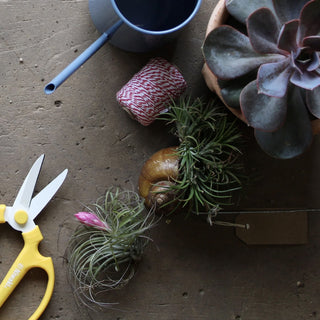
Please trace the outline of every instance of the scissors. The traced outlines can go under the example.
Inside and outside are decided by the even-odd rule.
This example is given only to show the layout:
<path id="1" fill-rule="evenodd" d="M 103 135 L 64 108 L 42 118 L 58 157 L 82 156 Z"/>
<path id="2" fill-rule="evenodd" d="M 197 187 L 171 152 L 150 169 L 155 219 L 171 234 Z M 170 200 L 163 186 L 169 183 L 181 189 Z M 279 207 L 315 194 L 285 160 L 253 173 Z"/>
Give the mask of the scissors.
<path id="1" fill-rule="evenodd" d="M 20 189 L 12 207 L 7 206 L 3 204 L 0 205 L 0 223 L 7 223 L 16 230 L 22 232 L 22 236 L 24 240 L 24 246 L 10 269 L 0 285 L 0 307 L 1 307 L 28 271 L 33 268 L 41 268 L 48 274 L 48 281 L 45 293 L 37 309 L 28 320 L 35 320 L 39 318 L 47 306 L 52 296 L 54 285 L 54 271 L 53 262 L 51 257 L 45 257 L 41 255 L 38 249 L 39 244 L 43 238 L 39 227 L 33 221 L 59 189 L 66 177 L 68 170 L 66 169 L 62 172 L 50 183 L 44 188 L 31 200 L 34 189 L 45 155 L 41 155 L 34 163 L 24 181 Z"/>

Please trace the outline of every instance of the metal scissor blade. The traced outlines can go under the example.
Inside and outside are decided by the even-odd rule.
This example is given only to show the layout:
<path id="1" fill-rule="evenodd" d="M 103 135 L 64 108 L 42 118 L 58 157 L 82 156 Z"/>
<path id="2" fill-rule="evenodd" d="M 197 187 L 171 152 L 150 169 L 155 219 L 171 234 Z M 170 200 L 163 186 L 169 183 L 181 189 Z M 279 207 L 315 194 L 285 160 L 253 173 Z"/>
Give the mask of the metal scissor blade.
<path id="1" fill-rule="evenodd" d="M 34 189 L 44 158 L 44 154 L 42 154 L 34 163 L 24 181 L 22 185 L 14 202 L 13 207 L 16 208 L 22 208 L 26 209 L 29 207 L 30 203 L 33 193 Z"/>
<path id="2" fill-rule="evenodd" d="M 35 219 L 36 217 L 52 198 L 58 190 L 64 181 L 67 175 L 68 171 L 66 168 L 62 173 L 61 173 L 43 189 L 32 199 L 29 210 L 29 216 L 31 219 Z"/>

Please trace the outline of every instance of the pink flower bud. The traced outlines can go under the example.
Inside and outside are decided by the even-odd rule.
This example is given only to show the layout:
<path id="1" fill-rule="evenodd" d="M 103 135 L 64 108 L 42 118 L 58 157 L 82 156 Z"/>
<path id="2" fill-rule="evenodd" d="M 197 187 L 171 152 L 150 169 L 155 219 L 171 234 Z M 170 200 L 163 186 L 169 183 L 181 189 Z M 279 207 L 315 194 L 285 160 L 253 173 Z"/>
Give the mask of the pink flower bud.
<path id="1" fill-rule="evenodd" d="M 85 212 L 80 212 L 76 214 L 75 213 L 75 217 L 83 224 L 103 230 L 110 230 L 110 227 L 105 222 L 100 220 L 98 216 L 93 213 Z"/>

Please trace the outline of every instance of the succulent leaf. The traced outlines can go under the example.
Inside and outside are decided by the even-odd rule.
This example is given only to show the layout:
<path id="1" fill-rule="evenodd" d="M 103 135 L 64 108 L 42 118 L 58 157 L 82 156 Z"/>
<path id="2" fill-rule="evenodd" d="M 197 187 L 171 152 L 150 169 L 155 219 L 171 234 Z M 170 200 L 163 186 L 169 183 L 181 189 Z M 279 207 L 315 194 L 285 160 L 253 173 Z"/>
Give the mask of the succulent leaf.
<path id="1" fill-rule="evenodd" d="M 314 71 L 318 69 L 319 65 L 319 54 L 311 49 L 312 48 L 305 47 L 303 48 L 299 48 L 296 53 L 291 55 L 291 61 L 292 67 L 302 75 L 306 72 Z M 308 80 L 306 77 L 306 81 Z"/>
<path id="2" fill-rule="evenodd" d="M 254 70 L 264 63 L 276 61 L 284 57 L 278 54 L 262 55 L 254 51 L 250 43 L 249 38 L 235 29 L 229 26 L 222 26 L 211 31 L 206 38 L 202 49 L 208 66 L 213 73 L 219 78 L 224 79 L 232 79 L 246 74 Z"/>
<path id="3" fill-rule="evenodd" d="M 309 1 L 304 7 L 301 12 L 300 18 L 299 37 L 299 42 L 302 43 L 303 39 L 306 37 L 316 35 L 320 33 L 320 1 L 318 0 L 314 0 L 316 1 Z"/>
<path id="4" fill-rule="evenodd" d="M 244 87 L 250 82 L 256 79 L 256 72 L 252 72 L 236 79 L 226 80 L 222 80 L 218 79 L 218 83 L 220 88 L 223 99 L 227 105 L 233 108 L 240 108 L 240 94 Z"/>
<path id="5" fill-rule="evenodd" d="M 299 20 L 292 20 L 284 24 L 280 32 L 279 40 L 278 41 L 278 45 L 279 49 L 281 49 L 289 53 L 294 52 L 298 49 L 296 38 L 297 38 L 297 33 L 299 26 Z"/>
<path id="6" fill-rule="evenodd" d="M 307 105 L 309 110 L 315 117 L 320 118 L 320 86 L 311 91 L 307 91 L 306 95 L 306 99 Z"/>
<path id="7" fill-rule="evenodd" d="M 254 50 L 262 54 L 275 53 L 281 53 L 281 50 L 278 49 L 277 44 L 281 26 L 279 22 L 269 8 L 260 8 L 254 12 L 248 17 L 247 21 L 247 25 L 248 33 L 252 46 Z"/>
<path id="8" fill-rule="evenodd" d="M 272 0 L 254 0 L 246 1 L 244 4 L 244 1 L 240 0 L 226 0 L 226 7 L 229 13 L 235 18 L 239 21 L 245 24 L 248 16 L 258 9 L 262 7 L 266 7 L 273 11 L 274 11 L 273 2 Z"/>
<path id="9" fill-rule="evenodd" d="M 242 91 L 240 97 L 240 105 L 243 113 L 249 125 L 257 129 L 265 131 L 274 131 L 278 129 L 284 123 L 286 115 L 287 109 L 287 101 L 286 97 L 282 98 L 277 98 L 258 93 L 257 81 L 251 81 Z"/>
<path id="10" fill-rule="evenodd" d="M 283 126 L 278 130 L 274 132 L 264 132 L 259 130 L 255 130 L 255 136 L 258 143 L 263 150 L 272 157 L 283 159 L 289 159 L 297 156 L 303 153 L 312 142 L 312 130 L 309 115 L 306 109 L 298 88 L 294 88 L 292 94 L 288 95 L 289 99 L 288 104 L 287 118 Z"/>
<path id="11" fill-rule="evenodd" d="M 320 59 L 319 55 L 315 52 L 313 52 L 313 56 L 312 60 L 309 64 L 307 68 L 307 71 L 314 71 L 318 69 L 319 70 L 320 70 L 319 67 L 320 63 Z"/>
<path id="12" fill-rule="evenodd" d="M 308 36 L 310 37 L 305 37 L 303 41 L 303 46 L 305 47 L 309 47 L 314 50 L 316 51 L 320 51 L 320 36 Z"/>
<path id="13" fill-rule="evenodd" d="M 307 71 L 302 73 L 295 71 L 291 77 L 289 81 L 299 87 L 309 90 L 313 90 L 314 89 L 320 85 L 320 77 L 318 73 L 316 71 L 310 72 Z"/>
<path id="14" fill-rule="evenodd" d="M 258 75 L 258 92 L 267 95 L 280 98 L 286 95 L 287 88 L 289 79 L 293 72 L 293 69 L 290 64 L 290 58 L 279 61 L 279 62 L 264 64 L 259 68 Z"/>
<path id="15" fill-rule="evenodd" d="M 293 5 L 293 0 L 274 0 L 273 3 L 276 12 L 278 17 L 282 23 L 295 19 L 299 19 L 300 13 L 305 4 L 311 0 L 295 0 Z"/>

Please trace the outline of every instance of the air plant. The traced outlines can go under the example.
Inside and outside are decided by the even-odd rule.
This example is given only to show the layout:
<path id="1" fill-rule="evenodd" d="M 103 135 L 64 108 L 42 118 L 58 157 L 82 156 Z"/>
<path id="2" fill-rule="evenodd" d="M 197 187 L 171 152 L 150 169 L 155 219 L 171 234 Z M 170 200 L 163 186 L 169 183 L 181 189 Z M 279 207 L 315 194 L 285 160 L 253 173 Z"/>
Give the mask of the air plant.
<path id="1" fill-rule="evenodd" d="M 152 210 L 145 214 L 144 202 L 136 192 L 115 188 L 107 191 L 104 197 L 100 198 L 91 208 L 87 208 L 88 212 L 79 212 L 75 216 L 81 223 L 72 236 L 67 250 L 68 274 L 77 301 L 82 303 L 90 308 L 99 307 L 107 307 L 113 304 L 106 301 L 103 294 L 109 291 L 123 287 L 133 278 L 138 262 L 141 258 L 144 250 L 150 239 L 146 233 L 156 224 Z"/>
<path id="2" fill-rule="evenodd" d="M 240 108 L 248 124 L 254 128 L 256 140 L 263 150 L 275 158 L 291 158 L 303 153 L 312 141 L 311 119 L 320 118 L 320 4 L 320 0 L 251 0 L 225 0 L 226 7 L 231 16 L 240 22 L 239 26 L 223 25 L 211 31 L 204 42 L 203 49 L 204 58 L 211 71 L 217 77 L 223 99 L 230 107 Z"/>
<path id="3" fill-rule="evenodd" d="M 240 189 L 241 185 L 240 177 L 241 167 L 238 157 L 241 153 L 238 146 L 241 140 L 241 136 L 236 125 L 235 121 L 229 121 L 222 107 L 215 101 L 207 103 L 200 99 L 195 99 L 192 103 L 190 98 L 182 98 L 178 103 L 172 102 L 167 113 L 163 115 L 163 120 L 174 125 L 174 133 L 179 139 L 178 146 L 162 149 L 149 158 L 142 168 L 139 180 L 139 192 L 146 200 L 146 204 L 150 207 L 154 206 L 162 212 L 170 213 L 181 208 L 188 212 L 203 213 L 215 216 L 224 204 L 229 204 L 234 190 Z"/>

